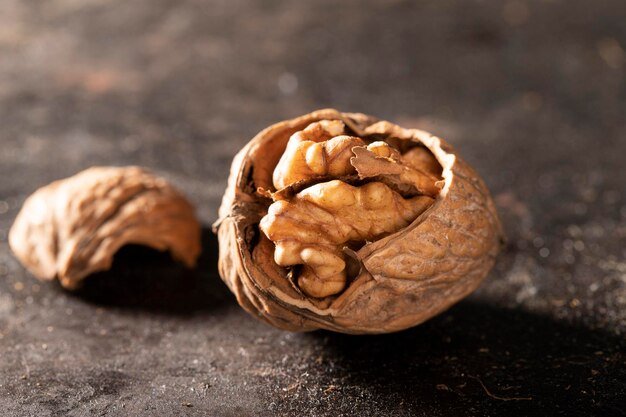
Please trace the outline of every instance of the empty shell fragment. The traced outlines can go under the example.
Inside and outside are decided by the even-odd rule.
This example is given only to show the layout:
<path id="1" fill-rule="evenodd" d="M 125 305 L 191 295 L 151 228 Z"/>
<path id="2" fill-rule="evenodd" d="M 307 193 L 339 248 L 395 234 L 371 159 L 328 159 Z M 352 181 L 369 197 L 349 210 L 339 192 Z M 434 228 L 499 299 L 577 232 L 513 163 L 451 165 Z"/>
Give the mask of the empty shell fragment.
<path id="1" fill-rule="evenodd" d="M 82 279 L 92 273 L 110 268 L 115 253 L 123 246 L 129 244 L 144 245 L 162 251 L 169 250 L 174 258 L 189 267 L 194 265 L 200 252 L 200 227 L 190 203 L 166 181 L 139 167 L 94 167 L 81 172 L 69 178 L 57 181 L 39 189 L 26 200 L 9 233 L 9 242 L 12 250 L 25 267 L 40 279 L 49 280 L 57 277 L 63 286 L 70 289 L 77 287 Z"/>

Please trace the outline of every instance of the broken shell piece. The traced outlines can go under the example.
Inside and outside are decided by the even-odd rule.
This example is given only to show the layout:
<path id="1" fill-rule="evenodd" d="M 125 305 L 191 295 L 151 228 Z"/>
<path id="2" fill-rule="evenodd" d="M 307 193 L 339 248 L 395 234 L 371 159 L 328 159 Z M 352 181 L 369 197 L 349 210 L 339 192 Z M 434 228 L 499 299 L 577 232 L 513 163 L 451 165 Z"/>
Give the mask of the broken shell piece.
<path id="1" fill-rule="evenodd" d="M 9 233 L 9 244 L 15 255 L 25 267 L 39 279 L 51 280 L 57 277 L 64 288 L 75 289 L 82 279 L 95 272 L 110 269 L 114 255 L 121 247 L 130 244 L 144 245 L 160 251 L 169 250 L 174 258 L 188 267 L 194 266 L 201 249 L 200 243 L 201 229 L 192 206 L 185 197 L 166 181 L 139 167 L 93 167 L 68 178 L 54 182 L 39 189 L 26 200 Z"/>

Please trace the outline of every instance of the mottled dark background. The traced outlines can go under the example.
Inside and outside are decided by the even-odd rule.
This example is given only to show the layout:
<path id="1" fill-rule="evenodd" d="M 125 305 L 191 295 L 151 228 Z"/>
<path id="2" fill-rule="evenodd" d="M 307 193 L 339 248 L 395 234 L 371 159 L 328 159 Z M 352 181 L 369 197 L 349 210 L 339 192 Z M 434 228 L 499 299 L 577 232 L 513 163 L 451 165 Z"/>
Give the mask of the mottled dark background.
<path id="1" fill-rule="evenodd" d="M 369 416 L 626 415 L 626 245 L 626 4 L 623 0 L 481 1 L 458 0 L 414 1 L 62 0 L 1 0 L 0 5 L 0 407 L 3 416 Z M 351 337 L 329 333 L 293 334 L 274 330 L 243 313 L 216 274 L 216 238 L 209 232 L 227 177 L 229 163 L 236 150 L 266 125 L 322 107 L 369 113 L 443 136 L 483 175 L 495 196 L 510 242 L 482 289 L 444 314 L 415 329 L 387 336 Z M 81 293 L 69 294 L 53 284 L 39 283 L 11 256 L 5 236 L 25 197 L 38 187 L 93 165 L 144 165 L 169 178 L 189 195 L 206 227 L 201 265 L 189 272 L 165 255 L 142 248 L 126 248 L 117 256 L 113 271 L 92 276 Z"/>

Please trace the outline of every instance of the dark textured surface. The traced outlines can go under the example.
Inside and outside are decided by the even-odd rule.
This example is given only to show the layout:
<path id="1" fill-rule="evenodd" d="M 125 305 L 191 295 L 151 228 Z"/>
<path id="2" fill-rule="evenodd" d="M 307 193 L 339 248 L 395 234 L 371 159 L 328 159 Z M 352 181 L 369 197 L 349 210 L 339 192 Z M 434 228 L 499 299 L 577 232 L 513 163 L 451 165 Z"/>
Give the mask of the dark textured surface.
<path id="1" fill-rule="evenodd" d="M 624 415 L 626 391 L 626 176 L 623 165 L 626 153 L 626 6 L 623 1 L 577 1 L 289 2 L 142 0 L 138 1 L 68 0 L 40 1 L 3 0 L 0 7 L 0 408 L 5 416 L 107 415 L 113 416 L 386 415 L 449 416 L 472 415 Z M 202 262 L 193 272 L 173 263 L 167 255 L 132 246 L 121 251 L 112 271 L 92 276 L 81 293 L 69 294 L 53 284 L 37 283 L 10 254 L 5 235 L 24 198 L 39 186 L 96 164 L 139 164 L 165 175 L 187 193 L 207 226 L 214 220 L 232 156 L 253 134 L 270 123 L 327 106 L 373 114 L 445 136 L 485 178 L 497 201 L 510 241 L 492 274 L 479 291 L 444 314 L 415 329 L 387 336 L 351 337 L 327 333 L 291 334 L 266 327 L 242 312 L 216 274 L 216 240 L 206 229 Z"/>

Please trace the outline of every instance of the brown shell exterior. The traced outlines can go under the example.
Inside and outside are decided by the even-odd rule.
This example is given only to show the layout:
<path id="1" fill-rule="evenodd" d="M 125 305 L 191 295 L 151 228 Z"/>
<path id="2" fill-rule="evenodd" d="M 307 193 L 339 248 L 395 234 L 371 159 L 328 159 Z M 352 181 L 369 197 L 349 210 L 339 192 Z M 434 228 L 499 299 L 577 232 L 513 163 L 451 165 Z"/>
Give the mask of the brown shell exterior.
<path id="1" fill-rule="evenodd" d="M 492 267 L 503 241 L 501 224 L 488 189 L 475 171 L 457 155 L 452 147 L 442 140 L 420 130 L 408 129 L 361 114 L 339 112 L 332 109 L 325 109 L 273 125 L 259 133 L 238 154 L 233 161 L 229 183 L 220 208 L 220 218 L 214 227 L 218 234 L 220 247 L 219 266 L 220 274 L 243 308 L 257 317 L 279 328 L 294 331 L 325 329 L 346 333 L 385 333 L 401 330 L 421 323 L 446 309 L 476 289 Z M 274 245 L 258 230 L 258 223 L 266 212 L 270 202 L 255 195 L 257 187 L 269 188 L 272 171 L 290 135 L 317 120 L 340 119 L 358 135 L 380 134 L 406 141 L 420 142 L 430 149 L 444 168 L 445 186 L 435 203 L 409 226 L 383 239 L 369 243 L 353 254 L 362 264 L 361 272 L 340 295 L 321 300 L 308 298 L 291 284 L 285 270 L 273 262 Z"/>
<path id="2" fill-rule="evenodd" d="M 115 253 L 123 246 L 129 244 L 145 245 L 161 251 L 169 250 L 174 258 L 190 267 L 194 265 L 201 249 L 200 241 L 201 229 L 192 206 L 185 197 L 164 180 L 139 167 L 93 167 L 68 178 L 54 182 L 39 189 L 26 200 L 9 233 L 9 243 L 14 253 L 24 266 L 39 279 L 51 280 L 57 277 L 63 286 L 70 289 L 76 288 L 83 278 L 94 272 L 110 268 Z"/>

